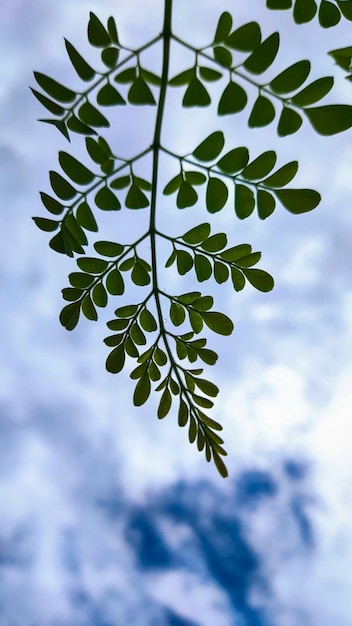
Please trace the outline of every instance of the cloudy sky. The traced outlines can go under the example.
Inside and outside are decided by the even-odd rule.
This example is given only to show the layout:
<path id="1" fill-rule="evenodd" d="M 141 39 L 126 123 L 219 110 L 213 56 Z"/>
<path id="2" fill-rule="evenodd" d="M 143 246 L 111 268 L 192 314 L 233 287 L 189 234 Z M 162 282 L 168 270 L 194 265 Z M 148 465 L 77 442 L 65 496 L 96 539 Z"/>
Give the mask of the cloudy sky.
<path id="1" fill-rule="evenodd" d="M 180 111 L 181 92 L 173 93 L 166 117 L 168 145 L 183 152 L 191 151 L 211 130 L 223 129 L 230 148 L 246 144 L 254 157 L 267 149 L 277 149 L 280 165 L 296 158 L 301 162 L 296 185 L 318 189 L 324 198 L 316 212 L 294 217 L 281 207 L 264 223 L 253 217 L 240 223 L 226 210 L 217 217 L 216 228 L 228 232 L 232 245 L 248 241 L 263 254 L 261 266 L 275 276 L 275 291 L 263 295 L 249 286 L 237 295 L 228 286 L 215 290 L 217 308 L 225 308 L 237 327 L 231 338 L 212 338 L 220 358 L 210 377 L 222 388 L 212 415 L 224 425 L 230 476 L 225 482 L 188 441 L 172 413 L 160 423 L 155 417 L 153 401 L 140 410 L 130 406 L 133 390 L 128 371 L 115 377 L 105 371 L 105 312 L 98 323 L 83 321 L 72 334 L 60 327 L 61 291 L 75 265 L 47 248 L 47 235 L 35 228 L 30 216 L 44 214 L 37 190 L 49 192 L 48 169 L 57 169 L 57 150 L 80 150 L 79 140 L 69 146 L 53 128 L 35 122 L 44 112 L 29 92 L 35 69 L 77 87 L 64 47 L 64 35 L 93 63 L 96 54 L 87 44 L 86 27 L 91 9 L 103 20 L 114 13 L 123 44 L 137 47 L 161 31 L 162 0 L 103 0 L 2 0 L 0 11 L 1 80 L 0 85 L 1 306 L 0 523 L 0 626 L 109 626 L 127 624 L 146 626 L 349 626 L 351 613 L 352 503 L 351 423 L 352 330 L 350 173 L 352 153 L 349 132 L 329 138 L 317 136 L 306 122 L 296 136 L 280 140 L 271 126 L 259 131 L 246 129 L 248 112 L 219 120 L 211 110 Z M 272 76 L 302 57 L 312 60 L 311 79 L 334 74 L 336 86 L 325 102 L 351 102 L 351 86 L 325 52 L 352 43 L 350 23 L 345 22 L 326 32 L 314 23 L 297 28 L 288 12 L 268 12 L 262 0 L 236 6 L 230 1 L 175 1 L 174 31 L 201 47 L 212 39 L 217 18 L 224 9 L 233 12 L 235 26 L 256 19 L 265 36 L 278 29 L 282 34 L 282 43 Z M 152 116 L 134 108 L 109 137 L 128 151 L 148 139 Z M 208 217 L 200 205 L 196 213 L 178 212 L 169 202 L 167 220 L 178 233 Z M 172 68 L 188 61 L 175 46 Z M 189 279 L 182 283 L 175 276 L 164 278 L 188 291 Z M 158 68 L 159 47 L 148 58 L 151 67 Z M 128 230 L 130 222 L 117 227 Z"/>

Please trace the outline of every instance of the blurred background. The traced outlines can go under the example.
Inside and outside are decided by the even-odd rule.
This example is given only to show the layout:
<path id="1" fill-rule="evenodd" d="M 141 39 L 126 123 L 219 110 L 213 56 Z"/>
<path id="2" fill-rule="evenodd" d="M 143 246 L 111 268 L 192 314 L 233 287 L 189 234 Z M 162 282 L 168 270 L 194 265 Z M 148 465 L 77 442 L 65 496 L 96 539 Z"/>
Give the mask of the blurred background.
<path id="1" fill-rule="evenodd" d="M 72 334 L 60 327 L 61 292 L 75 263 L 47 248 L 48 234 L 37 229 L 30 217 L 45 214 L 37 190 L 50 193 L 48 169 L 58 169 L 57 151 L 63 149 L 79 157 L 82 141 L 79 137 L 70 144 L 53 128 L 35 121 L 47 115 L 28 89 L 35 86 L 33 69 L 47 74 L 75 89 L 82 88 L 67 58 L 63 37 L 67 38 L 92 65 L 99 66 L 99 53 L 88 45 L 86 31 L 90 10 L 104 22 L 113 13 L 124 45 L 136 48 L 160 32 L 164 8 L 162 0 L 2 0 L 0 8 L 0 117 L 1 279 L 0 428 L 0 626 L 215 626 L 351 626 L 352 487 L 351 436 L 352 321 L 351 232 L 351 131 L 327 139 L 314 133 L 306 121 L 296 136 L 277 138 L 274 124 L 258 131 L 246 128 L 250 108 L 239 115 L 216 119 L 216 108 L 181 110 L 182 90 L 173 89 L 168 99 L 163 144 L 187 154 L 213 130 L 223 129 L 229 148 L 247 145 L 253 158 L 268 148 L 278 151 L 278 166 L 297 158 L 301 168 L 292 186 L 313 187 L 321 192 L 324 200 L 314 212 L 294 217 L 281 206 L 263 223 L 254 215 L 244 222 L 237 221 L 230 206 L 215 217 L 214 232 L 227 231 L 231 245 L 247 242 L 264 254 L 260 266 L 275 275 L 275 290 L 265 295 L 249 286 L 238 295 L 227 285 L 215 289 L 215 309 L 227 311 L 236 325 L 232 338 L 211 337 L 211 344 L 220 354 L 216 367 L 205 372 L 221 388 L 212 416 L 223 424 L 230 477 L 224 481 L 189 441 L 172 411 L 161 423 L 155 417 L 155 400 L 139 409 L 132 407 L 133 386 L 128 369 L 115 377 L 105 371 L 105 323 L 122 299 L 101 314 L 98 324 L 83 320 Z M 325 52 L 352 44 L 350 23 L 343 21 L 333 29 L 323 31 L 315 21 L 302 27 L 294 25 L 290 11 L 268 12 L 264 0 L 240 4 L 222 0 L 175 1 L 173 31 L 198 47 L 211 43 L 219 15 L 225 10 L 232 12 L 235 27 L 254 19 L 260 23 L 264 37 L 279 29 L 281 36 L 280 51 L 273 67 L 264 75 L 270 79 L 294 62 L 308 57 L 313 63 L 309 82 L 324 75 L 336 76 L 335 87 L 325 102 L 351 103 L 352 87 Z M 151 141 L 155 109 L 130 107 L 115 119 L 106 139 L 126 157 Z M 180 212 L 160 195 L 160 221 L 178 235 L 209 217 L 202 204 Z M 116 228 L 111 240 L 125 238 L 142 213 L 122 212 L 102 229 Z M 191 57 L 174 44 L 171 76 L 185 68 Z M 177 290 L 191 290 L 189 274 L 183 281 L 170 270 L 162 279 Z M 161 47 L 146 55 L 147 68 L 160 69 Z M 172 176 L 176 165 L 166 159 L 160 171 L 164 185 Z M 148 177 L 148 163 L 140 173 Z M 248 89 L 250 102 L 257 96 Z"/>

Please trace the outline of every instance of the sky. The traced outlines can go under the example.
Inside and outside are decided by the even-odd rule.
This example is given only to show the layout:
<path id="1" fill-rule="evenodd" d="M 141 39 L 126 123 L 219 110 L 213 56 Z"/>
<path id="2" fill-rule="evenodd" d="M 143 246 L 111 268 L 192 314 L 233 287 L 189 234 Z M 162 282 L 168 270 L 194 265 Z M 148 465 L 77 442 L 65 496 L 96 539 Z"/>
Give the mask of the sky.
<path id="1" fill-rule="evenodd" d="M 33 69 L 77 87 L 64 47 L 64 35 L 92 64 L 97 56 L 85 39 L 90 10 L 103 20 L 114 14 L 122 42 L 137 47 L 161 31 L 162 0 L 101 1 L 89 0 L 3 0 L 0 9 L 0 43 L 3 61 L 0 70 L 0 189 L 2 220 L 0 256 L 1 271 L 0 438 L 0 626 L 110 626 L 127 623 L 136 626 L 349 626 L 351 613 L 352 503 L 351 425 L 352 325 L 351 230 L 350 195 L 351 131 L 327 139 L 314 133 L 306 121 L 295 137 L 277 138 L 273 125 L 257 131 L 247 129 L 248 111 L 230 118 L 216 119 L 214 109 L 181 111 L 181 91 L 175 90 L 170 96 L 165 123 L 168 146 L 182 152 L 191 151 L 210 131 L 223 129 L 230 148 L 245 144 L 254 156 L 268 149 L 277 150 L 280 165 L 297 158 L 301 166 L 294 184 L 319 189 L 324 200 L 312 213 L 295 217 L 280 207 L 263 223 L 254 216 L 240 223 L 226 209 L 215 218 L 214 229 L 226 230 L 233 245 L 247 241 L 263 253 L 261 266 L 275 276 L 275 290 L 265 295 L 249 287 L 237 295 L 229 286 L 214 289 L 216 305 L 232 317 L 236 328 L 231 338 L 211 337 L 220 360 L 209 376 L 221 389 L 211 416 L 223 423 L 230 477 L 224 481 L 188 441 L 173 412 L 164 421 L 157 421 L 153 399 L 141 409 L 132 407 L 133 388 L 127 370 L 116 376 L 105 372 L 105 311 L 97 324 L 83 320 L 72 334 L 60 327 L 61 293 L 75 264 L 47 248 L 47 235 L 34 226 L 31 216 L 45 214 L 37 191 L 49 192 L 48 169 L 57 169 L 58 149 L 80 155 L 80 140 L 68 144 L 54 129 L 37 122 L 44 112 L 28 88 L 34 86 Z M 326 75 L 335 75 L 335 87 L 325 102 L 351 103 L 351 85 L 325 52 L 351 43 L 351 28 L 347 21 L 325 32 L 315 23 L 296 27 L 289 12 L 267 12 L 264 0 L 242 3 L 179 0 L 174 7 L 173 31 L 198 46 L 211 41 L 218 16 L 224 10 L 231 11 L 236 26 L 257 19 L 265 36 L 278 29 L 283 34 L 278 58 L 267 74 L 269 78 L 303 57 L 312 60 L 311 80 Z M 148 139 L 154 113 L 133 109 L 117 120 L 111 140 L 130 152 Z M 203 207 L 178 212 L 170 200 L 161 219 L 180 234 L 200 221 L 210 220 Z M 168 273 L 163 280 L 186 291 L 191 283 Z M 134 226 L 135 213 L 117 226 L 120 236 Z M 173 70 L 188 57 L 173 47 Z M 159 47 L 147 60 L 157 70 Z"/>

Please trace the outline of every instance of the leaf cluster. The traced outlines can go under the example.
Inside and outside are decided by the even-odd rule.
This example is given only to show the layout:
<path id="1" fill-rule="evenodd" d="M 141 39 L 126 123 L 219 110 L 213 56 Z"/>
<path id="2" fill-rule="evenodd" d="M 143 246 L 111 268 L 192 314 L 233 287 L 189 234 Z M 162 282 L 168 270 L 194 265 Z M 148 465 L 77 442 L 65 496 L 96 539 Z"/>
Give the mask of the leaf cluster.
<path id="1" fill-rule="evenodd" d="M 165 0 L 164 27 L 161 34 L 134 51 L 121 44 L 114 18 L 110 16 L 105 26 L 94 13 L 90 13 L 87 34 L 89 44 L 99 52 L 100 70 L 93 67 L 71 43 L 64 40 L 69 60 L 84 88 L 76 91 L 39 72 L 33 74 L 42 92 L 32 88 L 34 96 L 53 117 L 41 120 L 54 126 L 69 140 L 73 132 L 85 137 L 87 165 L 65 150 L 58 153 L 59 169 L 49 171 L 50 192 L 41 192 L 41 200 L 50 217 L 33 217 L 38 228 L 51 234 L 49 245 L 56 252 L 76 258 L 76 268 L 68 275 L 69 284 L 62 291 L 65 304 L 60 314 L 60 322 L 68 330 L 74 330 L 81 316 L 94 321 L 113 298 L 125 297 L 131 284 L 143 293 L 138 303 L 122 302 L 107 325 L 110 333 L 104 340 L 109 350 L 105 368 L 115 375 L 134 360 L 131 378 L 134 383 L 133 404 L 143 406 L 154 390 L 159 395 L 157 418 L 162 419 L 175 409 L 180 427 L 188 427 L 188 437 L 224 477 L 228 475 L 223 459 L 226 454 L 220 434 L 222 426 L 208 414 L 220 389 L 203 374 L 204 367 L 216 365 L 218 354 L 208 346 L 209 331 L 228 338 L 235 328 L 232 320 L 221 311 L 214 310 L 214 296 L 194 290 L 176 295 L 159 288 L 160 265 L 182 277 L 189 273 L 199 285 L 212 278 L 218 286 L 229 281 L 236 292 L 242 291 L 247 283 L 262 292 L 270 292 L 275 282 L 269 273 L 257 267 L 262 255 L 247 243 L 230 243 L 225 232 L 213 232 L 209 222 L 197 223 L 180 236 L 158 230 L 156 223 L 159 205 L 166 206 L 159 196 L 159 161 L 164 154 L 175 160 L 178 169 L 162 187 L 164 197 L 175 197 L 175 206 L 181 210 L 201 203 L 212 217 L 232 203 L 235 219 L 244 220 L 255 212 L 262 221 L 272 214 L 278 202 L 293 215 L 313 210 L 322 199 L 316 190 L 289 187 L 298 172 L 298 160 L 277 167 L 277 151 L 268 149 L 253 158 L 245 145 L 225 149 L 225 134 L 218 129 L 207 136 L 188 154 L 180 155 L 161 144 L 167 92 L 170 87 L 184 88 L 182 104 L 185 108 L 209 106 L 212 100 L 211 85 L 225 77 L 227 82 L 216 105 L 219 118 L 241 112 L 250 104 L 246 87 L 258 90 L 248 118 L 248 128 L 261 128 L 277 119 L 277 134 L 282 137 L 298 132 L 305 116 L 317 132 L 328 136 L 352 127 L 352 106 L 344 104 L 317 105 L 333 88 L 333 78 L 325 77 L 307 83 L 311 69 L 309 60 L 299 60 L 268 80 L 262 77 L 271 67 L 279 51 L 280 39 L 276 31 L 263 40 L 260 24 L 251 22 L 234 29 L 231 15 L 226 11 L 219 17 L 211 44 L 199 49 L 177 37 L 171 30 L 172 0 Z M 156 107 L 153 142 L 131 158 L 117 155 L 100 132 L 110 126 L 109 109 L 128 105 Z M 84 255 L 93 233 L 98 233 L 100 212 L 112 212 L 122 220 L 125 210 L 149 210 L 149 227 L 138 239 L 133 231 L 128 242 L 97 240 L 92 255 Z M 326 28 L 335 25 L 342 16 L 352 19 L 349 2 L 320 0 L 319 11 L 316 0 L 267 0 L 267 9 L 292 9 L 296 23 L 309 22 L 318 11 L 319 23 Z M 194 64 L 172 77 L 169 76 L 171 39 L 194 53 Z M 164 45 L 161 77 L 146 67 L 142 54 L 160 40 Z M 351 46 L 334 50 L 329 53 L 340 67 L 351 74 Z M 151 155 L 152 170 L 143 178 L 137 171 L 145 155 Z M 170 248 L 162 262 L 156 246 L 161 239 Z"/>

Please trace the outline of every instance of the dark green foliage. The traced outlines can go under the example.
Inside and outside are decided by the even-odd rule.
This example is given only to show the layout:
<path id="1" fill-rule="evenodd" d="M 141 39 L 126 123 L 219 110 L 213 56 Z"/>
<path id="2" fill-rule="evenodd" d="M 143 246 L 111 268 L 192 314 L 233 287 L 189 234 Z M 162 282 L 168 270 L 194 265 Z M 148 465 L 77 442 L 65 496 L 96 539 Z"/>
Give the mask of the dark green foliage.
<path id="1" fill-rule="evenodd" d="M 226 455 L 219 432 L 222 426 L 207 414 L 220 389 L 203 374 L 203 367 L 215 365 L 218 354 L 208 347 L 208 335 L 213 333 L 229 338 L 234 328 L 232 320 L 221 311 L 214 310 L 214 297 L 195 290 L 175 295 L 160 286 L 157 240 L 170 247 L 168 255 L 159 264 L 194 283 L 230 284 L 236 293 L 248 285 L 264 293 L 272 290 L 274 282 L 270 274 L 257 267 L 262 255 L 247 243 L 233 245 L 225 232 L 213 232 L 210 222 L 197 223 L 178 237 L 156 228 L 157 211 L 168 211 L 172 200 L 179 209 L 191 208 L 192 216 L 199 207 L 211 215 L 230 209 L 229 219 L 246 219 L 256 211 L 260 220 L 266 220 L 280 204 L 294 215 L 313 210 L 321 200 L 318 191 L 288 187 L 298 172 L 297 159 L 277 166 L 277 152 L 269 148 L 253 157 L 246 146 L 226 146 L 223 130 L 213 130 L 187 155 L 179 155 L 160 144 L 167 91 L 169 87 L 182 88 L 182 107 L 207 107 L 213 102 L 219 117 L 234 115 L 248 108 L 248 128 L 262 128 L 275 121 L 278 135 L 284 138 L 299 131 L 304 119 L 321 135 L 331 135 L 352 128 L 352 106 L 344 104 L 317 104 L 333 89 L 333 77 L 324 77 L 308 82 L 311 66 L 309 60 L 299 60 L 279 72 L 270 69 L 280 49 L 279 33 L 275 32 L 263 39 L 260 25 L 253 21 L 233 28 L 233 17 L 226 11 L 219 16 L 211 45 L 198 49 L 174 37 L 194 55 L 190 66 L 169 77 L 172 0 L 165 0 L 165 21 L 163 33 L 137 50 L 126 49 L 120 44 L 115 20 L 111 16 L 105 25 L 91 12 L 88 27 L 88 43 L 97 49 L 99 70 L 92 67 L 69 41 L 65 40 L 68 57 L 78 77 L 86 84 L 76 91 L 39 72 L 33 73 L 42 92 L 32 89 L 34 96 L 54 118 L 42 120 L 57 128 L 69 141 L 71 133 L 84 135 L 88 165 L 64 150 L 59 151 L 59 162 L 62 172 L 49 171 L 51 193 L 41 192 L 41 200 L 50 217 L 34 217 L 34 223 L 43 231 L 52 233 L 49 246 L 58 253 L 77 258 L 75 271 L 69 273 L 69 284 L 61 291 L 65 303 L 59 321 L 68 330 L 73 330 L 82 316 L 96 322 L 99 309 L 104 309 L 114 297 L 122 297 L 133 284 L 141 295 L 137 303 L 130 304 L 127 295 L 107 325 L 110 333 L 104 340 L 109 350 L 105 368 L 116 375 L 134 358 L 131 378 L 134 383 L 133 404 L 143 406 L 154 391 L 159 395 L 157 418 L 162 420 L 171 412 L 176 413 L 179 426 L 188 430 L 188 437 L 225 478 L 228 472 L 221 457 Z M 152 142 L 140 153 L 124 158 L 118 141 L 117 155 L 98 131 L 111 126 L 106 110 L 126 105 L 155 107 L 156 121 Z M 149 210 L 149 226 L 143 234 L 132 234 L 127 243 L 103 240 L 95 242 L 88 257 L 84 255 L 90 233 L 98 231 L 99 211 L 120 211 L 115 218 L 122 219 L 126 210 Z M 322 27 L 331 28 L 343 17 L 352 20 L 352 3 L 335 0 L 266 0 L 267 9 L 292 10 L 295 23 L 305 23 L 317 16 Z M 160 39 L 164 43 L 162 78 L 143 65 L 144 51 Z M 159 176 L 157 165 L 164 154 L 174 159 L 177 168 L 163 185 L 163 196 L 158 194 Z M 334 61 L 351 76 L 352 46 L 330 51 Z M 152 156 L 153 165 L 146 179 L 137 174 L 140 159 Z M 213 83 L 223 81 L 217 102 L 213 95 Z M 136 232 L 141 223 L 135 216 Z"/>
<path id="2" fill-rule="evenodd" d="M 280 10 L 289 9 L 293 7 L 293 15 L 294 19 L 297 24 L 303 24 L 311 21 L 317 14 L 320 25 L 324 28 L 331 28 L 338 24 L 342 16 L 349 20 L 352 20 L 352 3 L 348 0 L 266 0 L 266 5 L 269 9 Z"/>

